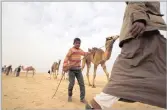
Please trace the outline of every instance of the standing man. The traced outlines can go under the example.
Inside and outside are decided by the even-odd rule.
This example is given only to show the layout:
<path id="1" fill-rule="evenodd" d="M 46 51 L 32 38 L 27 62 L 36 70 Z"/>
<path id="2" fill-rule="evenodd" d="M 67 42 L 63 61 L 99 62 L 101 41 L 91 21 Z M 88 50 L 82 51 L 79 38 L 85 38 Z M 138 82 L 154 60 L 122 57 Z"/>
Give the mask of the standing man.
<path id="1" fill-rule="evenodd" d="M 18 77 L 20 75 L 21 67 L 20 65 L 16 70 L 16 77 Z"/>
<path id="2" fill-rule="evenodd" d="M 166 25 L 162 17 L 163 16 L 160 12 L 160 2 L 156 1 L 157 2 L 135 2 L 126 2 L 127 5 L 124 16 L 123 23 L 120 35 L 120 41 L 119 45 L 122 49 L 115 62 L 112 69 L 110 80 L 106 85 L 100 94 L 96 95 L 90 102 L 91 103 L 86 105 L 86 109 L 102 109 L 111 108 L 113 104 L 117 101 L 121 100 L 128 101 L 135 101 L 160 107 L 166 108 L 166 38 L 160 34 L 159 30 L 167 30 Z"/>
<path id="3" fill-rule="evenodd" d="M 10 65 L 6 68 L 6 72 L 5 70 L 7 76 L 8 76 L 12 69 L 12 65 Z"/>

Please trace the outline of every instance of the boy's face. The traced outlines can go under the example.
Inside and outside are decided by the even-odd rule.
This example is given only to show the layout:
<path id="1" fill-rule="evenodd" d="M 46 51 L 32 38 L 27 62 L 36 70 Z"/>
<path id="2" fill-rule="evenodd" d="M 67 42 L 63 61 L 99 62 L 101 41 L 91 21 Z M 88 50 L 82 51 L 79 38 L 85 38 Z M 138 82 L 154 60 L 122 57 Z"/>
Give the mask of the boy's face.
<path id="1" fill-rule="evenodd" d="M 78 49 L 80 46 L 80 41 L 75 41 L 74 46 L 74 47 Z"/>

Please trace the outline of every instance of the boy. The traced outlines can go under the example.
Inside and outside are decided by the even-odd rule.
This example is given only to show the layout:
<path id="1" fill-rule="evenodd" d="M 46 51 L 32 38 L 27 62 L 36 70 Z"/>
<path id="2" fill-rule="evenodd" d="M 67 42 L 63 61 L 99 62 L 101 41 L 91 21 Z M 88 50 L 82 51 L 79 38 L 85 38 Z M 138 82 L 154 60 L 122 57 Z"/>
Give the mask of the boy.
<path id="1" fill-rule="evenodd" d="M 63 65 L 63 71 L 65 72 L 69 71 L 69 79 L 68 94 L 68 102 L 71 102 L 72 100 L 72 92 L 75 82 L 75 77 L 77 78 L 80 88 L 80 101 L 84 103 L 86 102 L 85 97 L 85 87 L 83 77 L 81 70 L 81 65 L 80 67 L 81 61 L 81 56 L 87 56 L 88 54 L 89 53 L 85 52 L 81 49 L 80 48 L 81 40 L 79 38 L 75 38 L 73 44 L 74 46 L 71 48 L 69 50 L 65 58 Z"/>

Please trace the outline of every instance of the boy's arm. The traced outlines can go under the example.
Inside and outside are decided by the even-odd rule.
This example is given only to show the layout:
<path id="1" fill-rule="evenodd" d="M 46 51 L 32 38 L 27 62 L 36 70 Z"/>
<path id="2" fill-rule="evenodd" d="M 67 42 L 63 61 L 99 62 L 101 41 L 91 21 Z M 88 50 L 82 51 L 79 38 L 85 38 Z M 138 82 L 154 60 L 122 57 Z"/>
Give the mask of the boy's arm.
<path id="1" fill-rule="evenodd" d="M 64 60 L 63 65 L 63 70 L 66 71 L 66 69 L 69 65 L 68 66 L 69 57 L 70 57 L 72 53 L 71 49 L 70 49 L 67 54 Z"/>
<path id="2" fill-rule="evenodd" d="M 80 51 L 82 56 L 86 56 L 90 54 L 90 52 L 84 52 L 81 48 Z"/>

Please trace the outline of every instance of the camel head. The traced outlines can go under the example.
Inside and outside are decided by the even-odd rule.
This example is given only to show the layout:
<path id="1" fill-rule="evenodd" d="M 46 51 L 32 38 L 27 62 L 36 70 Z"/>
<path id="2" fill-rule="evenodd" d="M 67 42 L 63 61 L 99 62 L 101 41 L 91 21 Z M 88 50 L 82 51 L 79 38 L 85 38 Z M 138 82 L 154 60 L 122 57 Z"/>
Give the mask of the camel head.
<path id="1" fill-rule="evenodd" d="M 119 37 L 118 35 L 114 36 L 110 36 L 106 38 L 105 48 L 107 49 L 110 48 L 111 49 L 114 43 Z"/>

